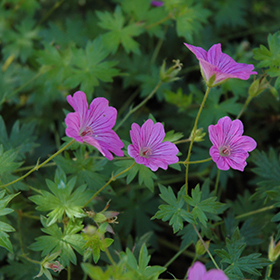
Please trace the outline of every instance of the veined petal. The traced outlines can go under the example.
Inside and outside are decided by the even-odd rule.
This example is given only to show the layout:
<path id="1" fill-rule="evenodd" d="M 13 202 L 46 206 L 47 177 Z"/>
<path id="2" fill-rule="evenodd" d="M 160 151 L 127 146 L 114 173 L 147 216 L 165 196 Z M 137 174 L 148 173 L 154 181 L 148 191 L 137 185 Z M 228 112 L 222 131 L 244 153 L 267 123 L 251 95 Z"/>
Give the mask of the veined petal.
<path id="1" fill-rule="evenodd" d="M 140 147 L 142 147 L 142 140 L 140 134 L 141 136 L 141 129 L 139 125 L 135 123 L 133 123 L 131 127 L 130 134 L 132 142 L 133 146 L 134 144 L 135 149 L 139 151 Z"/>
<path id="2" fill-rule="evenodd" d="M 87 120 L 88 118 L 89 122 L 87 125 L 91 126 L 94 131 L 106 131 L 112 129 L 115 124 L 117 115 L 117 111 L 114 107 L 108 106 L 108 100 L 104 98 L 100 97 L 101 98 L 95 98 L 92 102 L 89 109 L 87 116 Z"/>
<path id="3" fill-rule="evenodd" d="M 208 271 L 205 275 L 203 279 L 204 280 L 228 280 L 228 278 L 222 270 L 215 269 L 211 269 L 213 270 Z"/>
<path id="4" fill-rule="evenodd" d="M 252 138 L 248 136 L 241 136 L 236 138 L 232 141 L 231 145 L 232 149 L 240 149 L 251 152 L 252 151 L 257 147 L 257 145 L 256 141 Z"/>
<path id="5" fill-rule="evenodd" d="M 224 137 L 224 132 L 221 125 L 219 123 L 216 125 L 210 125 L 208 128 L 210 141 L 212 142 L 214 146 L 219 147 L 221 147 L 224 143 L 225 135 Z"/>
<path id="6" fill-rule="evenodd" d="M 211 64 L 215 66 L 219 66 L 221 58 L 221 57 L 223 54 L 221 50 L 221 44 L 219 43 L 217 44 L 215 44 L 208 50 L 207 55 L 207 61 Z"/>
<path id="7" fill-rule="evenodd" d="M 86 118 L 86 116 L 88 108 L 88 104 L 87 99 L 85 93 L 81 91 L 78 91 L 74 93 L 73 97 L 70 95 L 67 96 L 67 100 L 68 102 L 79 115 L 80 119 L 81 126 Z"/>
<path id="8" fill-rule="evenodd" d="M 189 269 L 188 274 L 188 280 L 204 280 L 204 277 L 206 273 L 206 269 L 204 265 L 201 263 L 197 261 L 198 262 L 195 262 L 193 266 Z"/>
<path id="9" fill-rule="evenodd" d="M 222 125 L 221 126 L 225 137 L 224 138 L 224 144 L 227 145 L 231 142 L 231 140 L 242 135 L 244 131 L 242 122 L 239 120 L 233 120 L 233 121 L 228 117 L 227 116 L 220 119 L 219 118 L 218 124 Z"/>
<path id="10" fill-rule="evenodd" d="M 165 136 L 164 128 L 162 124 L 160 123 L 153 124 L 155 123 L 150 119 L 148 119 L 143 125 L 141 128 L 141 135 L 142 145 L 146 146 L 147 147 L 153 147 L 159 143 L 161 143 Z"/>
<path id="11" fill-rule="evenodd" d="M 206 52 L 203 48 L 194 46 L 186 43 L 183 44 L 190 50 L 190 51 L 194 53 L 197 59 L 201 58 L 207 61 L 207 50 Z"/>

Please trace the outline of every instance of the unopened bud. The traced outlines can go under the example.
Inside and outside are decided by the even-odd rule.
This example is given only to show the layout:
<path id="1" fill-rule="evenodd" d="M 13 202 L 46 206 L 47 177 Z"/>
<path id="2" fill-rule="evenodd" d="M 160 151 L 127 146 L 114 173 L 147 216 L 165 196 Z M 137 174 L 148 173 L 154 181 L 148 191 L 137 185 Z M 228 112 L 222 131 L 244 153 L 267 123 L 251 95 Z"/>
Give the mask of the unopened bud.
<path id="1" fill-rule="evenodd" d="M 179 77 L 176 77 L 179 72 L 181 71 L 182 67 L 183 64 L 179 62 L 181 61 L 179 60 L 173 60 L 174 64 L 174 65 L 166 70 L 165 68 L 166 66 L 166 62 L 164 61 L 161 67 L 160 72 L 160 78 L 162 82 L 171 82 L 175 81 L 179 79 Z"/>
<path id="2" fill-rule="evenodd" d="M 248 92 L 250 96 L 255 97 L 256 97 L 262 93 L 265 89 L 270 88 L 270 84 L 267 81 L 265 76 L 262 76 L 261 78 L 254 80 L 250 87 L 249 88 Z"/>
<path id="3" fill-rule="evenodd" d="M 200 256 L 204 254 L 205 252 L 206 254 L 206 247 L 205 249 L 204 245 L 201 240 L 198 240 L 195 246 L 195 251 L 197 256 Z M 210 241 L 206 241 L 204 242 L 208 250 L 210 243 Z"/>
<path id="4" fill-rule="evenodd" d="M 275 262 L 278 258 L 280 254 L 280 240 L 275 246 L 275 242 L 272 236 L 271 239 L 269 246 L 268 252 L 268 256 L 269 260 Z"/>
<path id="5" fill-rule="evenodd" d="M 203 133 L 203 128 L 200 128 L 196 130 L 195 137 L 194 135 L 194 131 L 193 129 L 189 138 L 192 139 L 193 139 L 194 136 L 194 142 L 199 142 L 204 141 L 203 137 L 207 134 L 204 132 Z"/>

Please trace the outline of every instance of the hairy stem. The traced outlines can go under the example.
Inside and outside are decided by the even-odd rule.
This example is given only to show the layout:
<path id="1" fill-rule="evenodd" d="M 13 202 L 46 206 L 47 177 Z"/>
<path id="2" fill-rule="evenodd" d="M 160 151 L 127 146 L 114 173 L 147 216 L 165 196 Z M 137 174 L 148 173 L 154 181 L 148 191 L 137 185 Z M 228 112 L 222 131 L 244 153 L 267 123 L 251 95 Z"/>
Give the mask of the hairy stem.
<path id="1" fill-rule="evenodd" d="M 158 82 L 158 83 L 151 93 L 139 104 L 133 108 L 132 107 L 129 111 L 116 127 L 114 130 L 117 131 L 121 126 L 127 119 L 128 117 L 144 105 L 147 101 L 153 97 L 153 96 L 157 91 L 159 89 L 163 82 L 161 81 Z"/>
<path id="2" fill-rule="evenodd" d="M 102 191 L 113 181 L 118 177 L 123 174 L 130 170 L 131 168 L 135 166 L 136 162 L 134 162 L 131 166 L 117 174 L 111 177 L 109 181 L 96 192 L 94 194 L 87 202 L 84 206 L 85 207 Z"/>
<path id="3" fill-rule="evenodd" d="M 202 102 L 200 106 L 199 110 L 196 117 L 193 129 L 193 136 L 191 140 L 188 152 L 187 159 L 185 160 L 186 166 L 185 184 L 186 188 L 186 195 L 188 195 L 188 178 L 189 166 L 189 162 L 191 154 L 191 152 L 194 141 L 196 134 L 197 127 L 199 118 L 201 114 L 202 110 L 204 106 L 208 95 L 210 91 L 210 87 L 207 87 L 207 89 Z"/>
<path id="4" fill-rule="evenodd" d="M 74 138 L 72 141 L 71 141 L 46 160 L 43 163 L 39 164 L 37 163 L 34 168 L 33 168 L 25 174 L 19 178 L 9 183 L 5 184 L 1 186 L 0 187 L 1 188 L 6 188 L 6 187 L 15 183 L 23 179 L 35 171 L 37 171 L 39 169 L 55 157 L 65 150 L 75 142 Z"/>

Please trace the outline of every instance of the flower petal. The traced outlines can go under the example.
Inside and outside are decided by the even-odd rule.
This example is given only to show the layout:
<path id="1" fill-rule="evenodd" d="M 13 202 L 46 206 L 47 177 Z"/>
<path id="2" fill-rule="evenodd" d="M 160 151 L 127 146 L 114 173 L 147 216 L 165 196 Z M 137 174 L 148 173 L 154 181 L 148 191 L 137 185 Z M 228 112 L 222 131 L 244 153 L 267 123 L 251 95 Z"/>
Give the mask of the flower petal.
<path id="1" fill-rule="evenodd" d="M 206 269 L 204 265 L 200 262 L 196 261 L 193 266 L 189 269 L 188 274 L 188 280 L 204 280 L 204 277 L 206 273 Z"/>
<path id="2" fill-rule="evenodd" d="M 213 270 L 208 271 L 205 275 L 203 279 L 204 280 L 228 280 L 228 278 L 222 270 L 215 269 L 211 269 Z"/>
<path id="3" fill-rule="evenodd" d="M 194 46 L 186 43 L 184 43 L 184 44 L 190 51 L 194 53 L 197 59 L 200 59 L 201 58 L 207 61 L 207 50 L 206 52 L 203 48 Z"/>
<path id="4" fill-rule="evenodd" d="M 85 93 L 81 91 L 78 91 L 74 93 L 73 97 L 70 95 L 67 96 L 67 100 L 68 102 L 79 115 L 80 119 L 81 126 L 86 118 L 86 116 L 88 108 L 88 104 L 87 100 L 86 95 Z"/>

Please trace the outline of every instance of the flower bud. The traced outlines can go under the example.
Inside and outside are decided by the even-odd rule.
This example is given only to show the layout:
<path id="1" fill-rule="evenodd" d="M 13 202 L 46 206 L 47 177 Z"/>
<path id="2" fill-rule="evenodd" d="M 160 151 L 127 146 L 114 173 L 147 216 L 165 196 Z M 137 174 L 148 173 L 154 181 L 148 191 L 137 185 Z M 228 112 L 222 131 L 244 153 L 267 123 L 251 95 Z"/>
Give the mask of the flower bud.
<path id="1" fill-rule="evenodd" d="M 200 256 L 204 254 L 205 252 L 206 254 L 206 250 L 202 242 L 200 241 L 202 240 L 198 240 L 195 246 L 195 251 L 197 256 Z M 207 242 L 203 242 L 206 244 L 208 250 L 210 243 L 210 241 L 205 241 Z"/>
<path id="2" fill-rule="evenodd" d="M 203 128 L 200 128 L 196 130 L 195 137 L 194 136 L 194 132 L 193 129 L 189 138 L 190 140 L 193 139 L 193 136 L 194 138 L 194 142 L 199 142 L 204 141 L 203 137 L 207 134 L 204 132 L 203 133 Z"/>
<path id="3" fill-rule="evenodd" d="M 160 72 L 160 78 L 162 82 L 171 82 L 175 81 L 179 79 L 180 78 L 176 77 L 178 73 L 179 73 L 182 68 L 183 63 L 180 63 L 180 60 L 173 60 L 174 64 L 173 66 L 166 70 L 165 68 L 166 66 L 166 62 L 164 61 L 161 67 Z"/>
<path id="4" fill-rule="evenodd" d="M 262 76 L 261 78 L 254 80 L 250 87 L 249 88 L 248 92 L 250 96 L 255 97 L 256 97 L 262 93 L 265 89 L 270 88 L 270 84 L 267 81 L 265 76 Z"/>
<path id="5" fill-rule="evenodd" d="M 275 242 L 272 236 L 271 239 L 268 250 L 268 259 L 271 261 L 275 262 L 278 258 L 280 254 L 280 240 L 275 246 Z"/>

